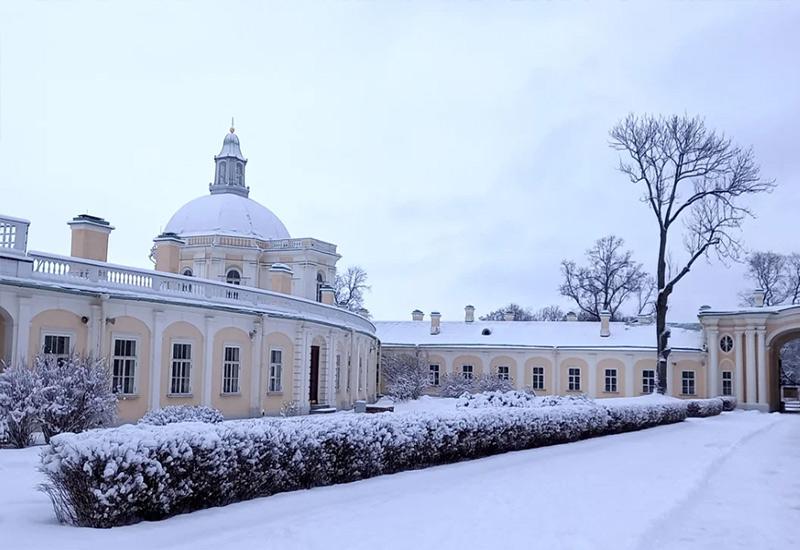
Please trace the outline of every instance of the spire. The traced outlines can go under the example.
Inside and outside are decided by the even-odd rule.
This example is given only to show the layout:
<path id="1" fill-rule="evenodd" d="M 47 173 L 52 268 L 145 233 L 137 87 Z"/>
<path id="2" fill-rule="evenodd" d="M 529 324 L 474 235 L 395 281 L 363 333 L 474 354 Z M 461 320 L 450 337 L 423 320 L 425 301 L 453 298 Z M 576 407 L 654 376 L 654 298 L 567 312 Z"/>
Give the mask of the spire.
<path id="1" fill-rule="evenodd" d="M 235 133 L 234 122 L 232 117 L 229 133 L 225 136 L 220 153 L 214 157 L 215 163 L 215 174 L 214 183 L 209 185 L 209 189 L 212 194 L 225 193 L 233 193 L 248 197 L 249 189 L 245 184 L 245 168 L 247 161 L 241 152 L 239 138 Z"/>

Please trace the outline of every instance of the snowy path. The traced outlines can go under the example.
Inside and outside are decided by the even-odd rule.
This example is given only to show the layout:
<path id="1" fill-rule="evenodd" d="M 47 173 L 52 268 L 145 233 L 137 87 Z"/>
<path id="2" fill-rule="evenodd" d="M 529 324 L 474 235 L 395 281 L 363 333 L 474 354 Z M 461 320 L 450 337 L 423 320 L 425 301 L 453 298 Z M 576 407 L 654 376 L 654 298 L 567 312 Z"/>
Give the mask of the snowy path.
<path id="1" fill-rule="evenodd" d="M 236 546 L 245 549 L 432 549 L 531 548 L 566 549 L 713 548 L 744 547 L 764 549 L 781 547 L 780 531 L 795 529 L 800 516 L 800 473 L 800 416 L 736 412 L 709 419 L 694 419 L 676 425 L 389 476 L 339 486 L 289 493 L 157 522 L 107 530 L 80 529 L 56 525 L 47 497 L 32 490 L 40 478 L 32 472 L 38 451 L 0 451 L 0 530 L 4 547 L 31 550 L 57 547 L 61 550 L 107 548 L 118 550 L 150 548 L 202 550 Z"/>

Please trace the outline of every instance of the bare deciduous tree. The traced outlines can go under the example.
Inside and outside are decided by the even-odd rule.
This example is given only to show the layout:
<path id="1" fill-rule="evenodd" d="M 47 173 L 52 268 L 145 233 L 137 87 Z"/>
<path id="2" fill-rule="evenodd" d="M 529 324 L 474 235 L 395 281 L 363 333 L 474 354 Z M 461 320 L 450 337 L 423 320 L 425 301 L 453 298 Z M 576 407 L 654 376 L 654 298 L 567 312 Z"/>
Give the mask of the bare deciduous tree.
<path id="1" fill-rule="evenodd" d="M 768 251 L 764 252 L 754 252 L 747 257 L 747 275 L 764 293 L 764 305 L 770 306 L 783 303 L 789 295 L 788 274 L 787 268 L 788 264 L 787 257 L 778 253 Z M 752 306 L 752 293 L 742 294 L 743 302 Z"/>
<path id="2" fill-rule="evenodd" d="M 670 295 L 699 258 L 715 253 L 721 259 L 738 259 L 741 253 L 740 229 L 744 220 L 754 214 L 742 203 L 748 196 L 769 191 L 775 186 L 773 182 L 762 179 L 752 150 L 735 146 L 726 136 L 707 129 L 700 117 L 635 115 L 631 114 L 610 130 L 610 146 L 621 153 L 619 168 L 631 182 L 644 189 L 642 200 L 648 205 L 656 220 L 659 234 L 656 280 L 658 292 L 656 298 L 656 335 L 658 356 L 657 385 L 659 393 L 666 393 L 666 375 L 669 353 L 669 333 L 666 322 Z M 666 273 L 671 244 L 677 232 L 681 236 L 687 256 L 669 277 Z"/>
<path id="3" fill-rule="evenodd" d="M 656 285 L 655 280 L 651 275 L 647 275 L 640 287 L 635 293 L 637 306 L 637 315 L 653 315 L 655 308 L 655 303 Z"/>
<path id="4" fill-rule="evenodd" d="M 351 311 L 358 312 L 365 310 L 364 305 L 364 292 L 370 289 L 370 286 L 366 284 L 368 276 L 365 270 L 359 266 L 349 266 L 342 275 L 337 273 L 334 283 L 334 287 L 336 304 L 340 307 Z"/>
<path id="5" fill-rule="evenodd" d="M 786 277 L 787 299 L 792 305 L 800 304 L 800 254 L 796 253 L 793 253 L 787 256 L 786 267 Z"/>
<path id="6" fill-rule="evenodd" d="M 597 240 L 592 248 L 586 251 L 586 265 L 580 266 L 570 260 L 563 260 L 561 264 L 563 282 L 559 288 L 561 294 L 573 300 L 581 311 L 594 320 L 598 319 L 601 311 L 606 310 L 610 312 L 613 320 L 620 319 L 621 313 L 620 308 L 630 297 L 639 291 L 647 276 L 640 263 L 633 261 L 631 250 L 623 250 L 624 241 L 612 234 Z"/>
<path id="7" fill-rule="evenodd" d="M 503 321 L 507 312 L 510 312 L 514 314 L 513 321 L 530 321 L 535 320 L 534 315 L 529 308 L 523 307 L 515 303 L 509 303 L 507 306 L 493 311 L 485 315 L 479 317 L 480 320 L 485 321 Z"/>
<path id="8" fill-rule="evenodd" d="M 381 373 L 387 395 L 399 400 L 418 399 L 430 384 L 429 358 L 427 353 L 416 350 L 412 352 L 388 352 L 381 355 Z"/>
<path id="9" fill-rule="evenodd" d="M 540 321 L 565 321 L 566 313 L 557 305 L 550 305 L 541 308 L 532 314 L 533 320 Z"/>

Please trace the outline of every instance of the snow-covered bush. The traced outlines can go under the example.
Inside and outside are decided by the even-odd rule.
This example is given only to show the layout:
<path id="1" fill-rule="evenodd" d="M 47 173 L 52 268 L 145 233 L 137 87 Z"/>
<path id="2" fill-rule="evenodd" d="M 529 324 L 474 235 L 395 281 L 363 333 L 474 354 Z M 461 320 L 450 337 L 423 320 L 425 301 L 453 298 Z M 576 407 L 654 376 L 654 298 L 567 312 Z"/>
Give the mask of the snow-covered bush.
<path id="1" fill-rule="evenodd" d="M 442 378 L 438 395 L 442 397 L 461 397 L 464 393 L 472 394 L 490 391 L 497 391 L 504 392 L 513 390 L 513 384 L 508 380 L 502 379 L 495 375 L 486 374 L 473 376 L 472 378 L 466 378 L 460 373 L 448 373 Z"/>
<path id="2" fill-rule="evenodd" d="M 190 422 L 217 423 L 224 421 L 222 413 L 218 410 L 207 406 L 199 405 L 195 406 L 183 405 L 175 405 L 149 411 L 137 422 L 144 424 L 162 426 L 173 423 Z"/>
<path id="3" fill-rule="evenodd" d="M 67 432 L 80 432 L 88 429 L 110 425 L 115 419 L 117 398 L 111 388 L 111 377 L 104 360 L 73 354 L 65 358 L 60 358 L 50 355 L 39 355 L 35 357 L 33 371 L 40 385 L 35 398 L 39 421 L 46 441 L 56 434 Z"/>
<path id="4" fill-rule="evenodd" d="M 513 390 L 511 391 L 496 391 L 484 392 L 473 394 L 465 394 L 460 397 L 456 403 L 456 407 L 476 408 L 499 407 L 536 407 L 541 406 L 534 393 Z"/>
<path id="5" fill-rule="evenodd" d="M 32 370 L 23 365 L 9 366 L 0 375 L 0 423 L 4 424 L 5 438 L 18 448 L 22 448 L 31 444 L 33 435 L 38 424 L 39 413 L 36 398 L 40 385 L 38 379 Z"/>
<path id="6" fill-rule="evenodd" d="M 419 398 L 429 386 L 429 366 L 428 355 L 423 352 L 410 353 L 406 352 L 388 352 L 381 355 L 381 367 L 382 377 L 386 394 L 400 401 Z"/>
<path id="7" fill-rule="evenodd" d="M 521 407 L 471 409 L 437 412 L 258 419 L 214 424 L 180 423 L 163 426 L 127 425 L 114 429 L 56 436 L 42 454 L 42 471 L 48 479 L 43 488 L 51 497 L 58 519 L 78 526 L 106 527 L 159 519 L 186 512 L 274 494 L 280 492 L 353 481 L 379 475 L 576 440 L 602 434 L 645 427 L 655 422 L 676 422 L 685 418 L 685 408 L 666 404 L 606 407 L 592 405 L 529 408 Z"/>
<path id="8" fill-rule="evenodd" d="M 553 406 L 576 405 L 590 405 L 595 404 L 595 401 L 584 394 L 578 394 L 574 395 L 566 395 L 562 396 L 558 395 L 548 395 L 541 398 L 539 402 L 541 406 Z"/>
<path id="9" fill-rule="evenodd" d="M 687 411 L 689 417 L 705 417 L 718 415 L 723 411 L 724 407 L 723 400 L 720 398 L 711 398 L 709 399 L 692 399 L 686 401 Z"/>
<path id="10" fill-rule="evenodd" d="M 737 406 L 737 399 L 733 396 L 723 396 L 718 398 L 723 402 L 723 411 L 729 412 L 735 410 Z"/>
<path id="11" fill-rule="evenodd" d="M 291 400 L 282 402 L 280 410 L 280 416 L 285 417 L 296 416 L 300 414 L 300 406 L 296 400 Z"/>
<path id="12" fill-rule="evenodd" d="M 665 424 L 680 422 L 686 419 L 688 411 L 685 402 L 676 399 L 660 401 L 655 403 L 644 401 L 623 404 L 615 403 L 603 403 L 603 400 L 594 401 L 598 406 L 603 408 L 609 413 L 609 423 L 606 433 L 619 433 L 639 430 Z"/>

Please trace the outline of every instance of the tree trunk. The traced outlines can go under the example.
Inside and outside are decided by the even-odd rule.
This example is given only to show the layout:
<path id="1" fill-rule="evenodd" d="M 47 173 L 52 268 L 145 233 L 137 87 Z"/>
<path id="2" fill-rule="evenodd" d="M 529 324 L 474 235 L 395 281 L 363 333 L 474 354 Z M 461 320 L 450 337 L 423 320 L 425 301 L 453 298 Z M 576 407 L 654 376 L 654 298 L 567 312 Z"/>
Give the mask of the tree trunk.
<path id="1" fill-rule="evenodd" d="M 669 292 L 666 288 L 666 255 L 667 233 L 666 229 L 662 229 L 660 235 L 659 252 L 657 270 L 657 286 L 658 290 L 656 302 L 656 325 L 657 357 L 656 384 L 658 393 L 667 394 L 667 374 L 669 350 L 669 337 L 666 324 Z"/>

